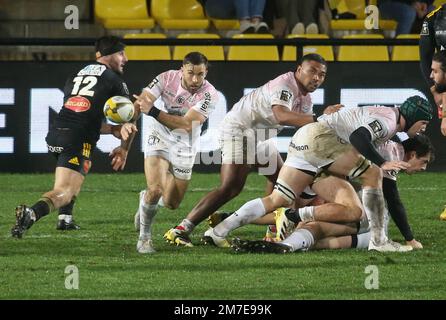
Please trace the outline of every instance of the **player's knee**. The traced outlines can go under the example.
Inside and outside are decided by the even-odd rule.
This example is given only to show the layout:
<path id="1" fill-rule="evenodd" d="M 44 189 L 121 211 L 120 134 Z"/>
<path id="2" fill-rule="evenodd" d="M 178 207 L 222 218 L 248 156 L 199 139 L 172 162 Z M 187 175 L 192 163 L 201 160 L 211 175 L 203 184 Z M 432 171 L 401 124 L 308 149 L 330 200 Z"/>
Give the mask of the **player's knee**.
<path id="1" fill-rule="evenodd" d="M 222 184 L 218 189 L 219 193 L 223 199 L 229 200 L 239 195 L 243 188 L 243 186 L 236 185 L 232 186 L 228 184 Z"/>
<path id="2" fill-rule="evenodd" d="M 360 177 L 361 180 L 363 185 L 366 186 L 376 187 L 380 185 L 383 178 L 382 170 L 378 167 L 376 165 L 372 164 Z"/>
<path id="3" fill-rule="evenodd" d="M 154 186 L 149 186 L 145 195 L 145 202 L 148 203 L 155 203 L 161 198 L 162 194 L 162 190 L 161 186 L 157 185 L 152 185 Z"/>
<path id="4" fill-rule="evenodd" d="M 355 205 L 353 206 L 348 206 L 347 209 L 349 219 L 347 220 L 350 220 L 345 222 L 358 222 L 361 220 L 362 214 L 362 208 Z"/>
<path id="5" fill-rule="evenodd" d="M 164 203 L 164 207 L 165 207 L 171 210 L 174 210 L 178 208 L 181 202 L 182 201 L 176 200 L 174 200 L 170 199 L 166 201 L 165 202 L 163 198 Z"/>

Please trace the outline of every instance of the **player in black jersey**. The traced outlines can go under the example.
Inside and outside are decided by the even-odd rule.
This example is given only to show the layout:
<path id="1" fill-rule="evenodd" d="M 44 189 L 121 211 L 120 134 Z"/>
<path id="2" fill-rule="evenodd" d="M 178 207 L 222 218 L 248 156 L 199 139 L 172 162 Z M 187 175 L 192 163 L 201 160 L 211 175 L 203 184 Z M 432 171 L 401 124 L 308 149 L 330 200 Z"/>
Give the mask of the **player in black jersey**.
<path id="1" fill-rule="evenodd" d="M 111 125 L 104 122 L 103 107 L 107 99 L 113 96 L 129 96 L 129 92 L 125 82 L 120 77 L 123 73 L 123 68 L 128 60 L 124 52 L 124 45 L 117 37 L 106 36 L 98 39 L 96 43 L 96 62 L 86 66 L 68 78 L 64 88 L 64 104 L 46 138 L 49 152 L 53 154 L 57 160 L 53 190 L 47 192 L 31 207 L 21 205 L 16 208 L 16 222 L 11 231 L 13 237 L 21 238 L 23 234 L 35 222 L 52 211 L 60 208 L 61 214 L 57 229 L 76 229 L 76 225 L 73 223 L 71 213 L 75 199 L 91 166 L 91 152 L 95 147 L 101 134 L 112 134 L 116 137 L 121 139 L 121 145 L 113 150 L 111 154 L 112 159 L 111 164 L 115 171 L 124 169 L 127 155 L 133 136 L 137 130 L 135 124 L 127 123 L 123 125 Z"/>
<path id="2" fill-rule="evenodd" d="M 423 24 L 420 36 L 419 48 L 420 52 L 420 64 L 423 75 L 433 95 L 435 101 L 439 109 L 439 117 L 442 118 L 442 111 L 440 107 L 442 103 L 442 94 L 444 91 L 437 87 L 431 77 L 431 69 L 432 61 L 435 51 L 446 50 L 446 4 L 443 4 L 428 14 Z"/>

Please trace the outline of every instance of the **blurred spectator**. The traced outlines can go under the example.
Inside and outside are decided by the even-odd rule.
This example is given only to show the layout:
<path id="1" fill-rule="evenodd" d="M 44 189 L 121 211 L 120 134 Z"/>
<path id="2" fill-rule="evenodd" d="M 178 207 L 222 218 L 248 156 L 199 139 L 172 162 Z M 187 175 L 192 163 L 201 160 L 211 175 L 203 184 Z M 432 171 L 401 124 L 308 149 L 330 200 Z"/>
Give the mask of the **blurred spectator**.
<path id="1" fill-rule="evenodd" d="M 269 26 L 263 21 L 263 13 L 265 6 L 266 0 L 198 0 L 204 7 L 207 15 L 212 18 L 221 19 L 238 19 L 240 22 L 240 33 L 269 33 Z"/>
<path id="2" fill-rule="evenodd" d="M 277 7 L 279 15 L 285 17 L 287 21 L 288 25 L 288 31 L 292 34 L 315 34 L 319 33 L 318 20 L 318 7 L 320 0 L 277 0 Z"/>
<path id="3" fill-rule="evenodd" d="M 422 19 L 426 16 L 432 6 L 433 0 L 379 0 L 378 5 L 380 12 L 380 18 L 387 19 L 396 20 L 398 24 L 397 23 L 396 35 L 401 34 L 410 34 L 413 25 L 417 18 Z"/>

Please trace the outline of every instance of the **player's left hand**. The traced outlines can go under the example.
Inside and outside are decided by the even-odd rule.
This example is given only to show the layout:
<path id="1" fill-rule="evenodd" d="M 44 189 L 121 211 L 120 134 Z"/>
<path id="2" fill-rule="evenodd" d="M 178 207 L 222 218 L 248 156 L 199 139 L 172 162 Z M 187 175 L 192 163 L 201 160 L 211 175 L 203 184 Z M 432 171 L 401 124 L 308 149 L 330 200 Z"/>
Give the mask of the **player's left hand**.
<path id="1" fill-rule="evenodd" d="M 116 171 L 124 169 L 126 162 L 128 151 L 124 149 L 120 146 L 118 146 L 110 152 L 109 156 L 112 158 L 111 163 L 112 168 Z"/>
<path id="2" fill-rule="evenodd" d="M 123 124 L 120 131 L 121 137 L 122 140 L 125 141 L 129 138 L 132 133 L 136 133 L 138 130 L 135 124 L 131 123 L 127 123 Z"/>
<path id="3" fill-rule="evenodd" d="M 330 105 L 325 108 L 323 113 L 325 114 L 329 114 L 334 113 L 338 111 L 343 107 L 345 106 L 341 104 L 336 104 L 334 105 Z"/>
<path id="4" fill-rule="evenodd" d="M 142 94 L 140 95 L 133 94 L 133 97 L 136 99 L 135 102 L 136 105 L 139 105 L 139 109 L 141 113 L 148 114 L 153 105 L 152 101 L 145 95 Z"/>
<path id="5" fill-rule="evenodd" d="M 407 245 L 412 246 L 413 249 L 423 249 L 423 247 L 421 243 L 414 239 L 410 241 L 406 241 L 406 243 Z"/>

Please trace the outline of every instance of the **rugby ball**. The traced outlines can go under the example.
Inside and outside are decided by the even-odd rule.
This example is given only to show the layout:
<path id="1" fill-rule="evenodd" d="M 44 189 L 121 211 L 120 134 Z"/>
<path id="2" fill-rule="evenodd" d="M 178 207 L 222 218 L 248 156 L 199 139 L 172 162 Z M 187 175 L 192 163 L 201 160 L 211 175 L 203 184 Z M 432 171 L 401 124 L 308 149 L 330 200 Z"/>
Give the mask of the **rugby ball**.
<path id="1" fill-rule="evenodd" d="M 122 96 L 113 96 L 106 101 L 103 111 L 106 118 L 111 121 L 115 123 L 125 123 L 131 121 L 135 115 L 135 111 L 133 103 L 127 98 Z"/>

